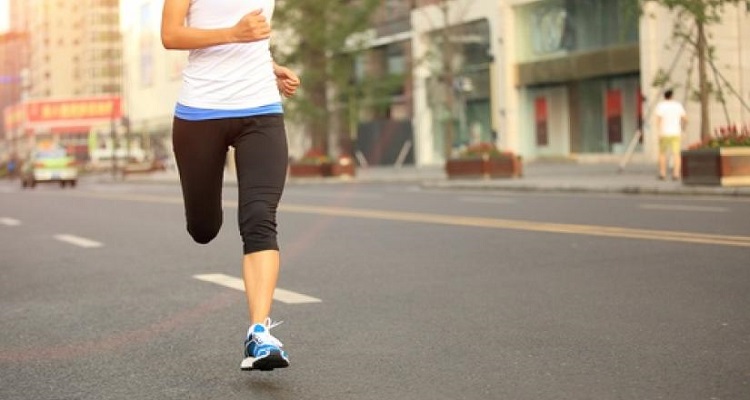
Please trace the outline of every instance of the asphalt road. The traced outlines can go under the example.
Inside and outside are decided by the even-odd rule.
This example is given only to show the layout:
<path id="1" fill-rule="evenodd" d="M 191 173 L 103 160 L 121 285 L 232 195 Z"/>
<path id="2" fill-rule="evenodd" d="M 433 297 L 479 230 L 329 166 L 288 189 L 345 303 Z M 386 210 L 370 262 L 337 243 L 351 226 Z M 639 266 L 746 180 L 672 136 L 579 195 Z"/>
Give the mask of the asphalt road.
<path id="1" fill-rule="evenodd" d="M 241 246 L 236 230 L 236 190 L 225 188 L 225 224 L 218 238 L 208 245 L 193 244 L 184 230 L 181 199 L 177 185 L 107 184 L 83 181 L 76 190 L 49 186 L 23 191 L 16 184 L 0 184 L 0 399 L 385 399 L 724 399 L 750 399 L 750 200 L 735 198 L 659 197 L 581 194 L 571 195 L 425 190 L 409 184 L 301 184 L 288 186 L 279 216 L 283 264 L 279 287 L 285 290 L 274 305 L 273 318 L 286 322 L 274 330 L 291 356 L 292 367 L 271 372 L 240 372 L 246 309 L 242 292 L 204 279 L 233 283 L 240 275 Z"/>

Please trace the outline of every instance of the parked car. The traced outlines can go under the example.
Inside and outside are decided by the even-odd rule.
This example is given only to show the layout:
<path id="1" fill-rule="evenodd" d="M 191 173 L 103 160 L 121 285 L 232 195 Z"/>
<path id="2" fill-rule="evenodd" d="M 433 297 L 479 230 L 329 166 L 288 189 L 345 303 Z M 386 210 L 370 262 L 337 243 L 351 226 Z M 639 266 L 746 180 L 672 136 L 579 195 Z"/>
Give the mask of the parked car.
<path id="1" fill-rule="evenodd" d="M 34 150 L 31 154 L 23 163 L 20 173 L 22 187 L 35 187 L 37 183 L 55 182 L 59 182 L 62 188 L 69 184 L 72 188 L 76 185 L 78 176 L 78 167 L 75 158 L 67 154 L 65 150 L 61 148 L 46 148 Z"/>

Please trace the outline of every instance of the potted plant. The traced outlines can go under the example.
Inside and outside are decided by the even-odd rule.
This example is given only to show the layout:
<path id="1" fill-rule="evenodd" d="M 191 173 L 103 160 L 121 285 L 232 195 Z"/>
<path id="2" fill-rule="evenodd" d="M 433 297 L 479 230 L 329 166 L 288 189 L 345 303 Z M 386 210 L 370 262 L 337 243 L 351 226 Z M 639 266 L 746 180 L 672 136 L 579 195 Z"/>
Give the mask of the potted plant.
<path id="1" fill-rule="evenodd" d="M 324 177 L 332 175 L 332 163 L 331 159 L 326 153 L 319 149 L 309 149 L 300 159 L 291 161 L 289 165 L 289 174 L 293 177 Z"/>
<path id="2" fill-rule="evenodd" d="M 750 186 L 750 126 L 746 125 L 741 127 L 734 125 L 720 128 L 710 137 L 692 145 L 681 153 L 682 159 L 681 170 L 684 184 L 693 185 L 746 186 Z"/>
<path id="3" fill-rule="evenodd" d="M 447 160 L 445 167 L 448 177 L 452 179 L 475 178 L 491 179 L 492 178 L 509 178 L 522 176 L 522 161 L 521 157 L 511 152 L 506 151 L 502 151 L 493 143 L 485 142 L 481 142 L 469 146 L 458 154 L 458 155 Z"/>

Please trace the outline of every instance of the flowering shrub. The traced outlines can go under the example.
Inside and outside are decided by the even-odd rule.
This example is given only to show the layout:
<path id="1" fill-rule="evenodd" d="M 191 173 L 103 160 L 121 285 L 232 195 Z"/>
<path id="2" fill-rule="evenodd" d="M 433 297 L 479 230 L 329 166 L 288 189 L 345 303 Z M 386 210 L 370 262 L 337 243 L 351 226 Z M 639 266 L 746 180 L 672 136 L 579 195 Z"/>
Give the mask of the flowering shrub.
<path id="1" fill-rule="evenodd" d="M 484 158 L 482 157 L 497 158 L 508 157 L 513 155 L 513 153 L 508 151 L 500 151 L 494 143 L 488 142 L 480 142 L 469 146 L 463 150 L 460 154 L 460 158 Z"/>
<path id="2" fill-rule="evenodd" d="M 306 164 L 320 164 L 329 163 L 331 160 L 329 156 L 326 153 L 319 149 L 314 148 L 307 151 L 298 162 Z"/>
<path id="3" fill-rule="evenodd" d="M 689 149 L 717 148 L 722 147 L 735 147 L 750 146 L 750 126 L 746 125 L 739 127 L 736 125 L 731 125 L 717 128 L 712 136 L 697 143 L 690 145 Z"/>

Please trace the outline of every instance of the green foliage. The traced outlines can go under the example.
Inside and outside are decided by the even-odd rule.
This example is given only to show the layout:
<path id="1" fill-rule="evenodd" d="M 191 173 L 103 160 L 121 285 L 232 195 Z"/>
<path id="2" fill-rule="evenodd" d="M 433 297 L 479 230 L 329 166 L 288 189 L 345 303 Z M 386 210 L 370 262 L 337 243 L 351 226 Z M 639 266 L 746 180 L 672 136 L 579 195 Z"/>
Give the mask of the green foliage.
<path id="1" fill-rule="evenodd" d="M 722 8 L 727 5 L 736 5 L 745 4 L 750 10 L 750 0 L 624 0 L 620 2 L 623 12 L 633 15 L 642 15 L 644 8 L 647 3 L 656 3 L 665 7 L 672 11 L 676 11 L 682 16 L 686 16 L 693 20 L 699 21 L 708 24 L 716 23 L 720 22 Z"/>
<path id="2" fill-rule="evenodd" d="M 402 74 L 390 74 L 385 76 L 366 76 L 350 85 L 342 101 L 354 100 L 359 103 L 359 108 L 366 107 L 378 114 L 385 112 L 391 105 L 393 96 L 403 87 L 404 77 Z"/>
<path id="3" fill-rule="evenodd" d="M 290 117 L 306 126 L 313 138 L 313 146 L 327 150 L 327 134 L 334 113 L 328 108 L 328 94 L 332 91 L 338 93 L 344 92 L 352 80 L 354 55 L 362 49 L 363 40 L 356 40 L 357 34 L 369 29 L 371 16 L 380 2 L 379 0 L 278 0 L 274 13 L 274 30 L 285 31 L 283 37 L 289 37 L 292 42 L 278 43 L 274 44 L 274 58 L 278 64 L 289 66 L 299 72 L 301 83 L 300 91 L 284 105 Z"/>
<path id="4" fill-rule="evenodd" d="M 459 158 L 505 158 L 514 156 L 512 152 L 502 151 L 493 143 L 487 142 L 480 142 L 471 145 L 462 150 L 459 154 Z"/>

